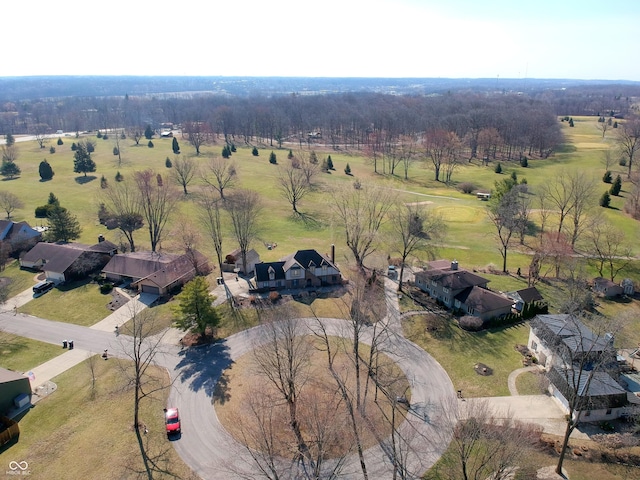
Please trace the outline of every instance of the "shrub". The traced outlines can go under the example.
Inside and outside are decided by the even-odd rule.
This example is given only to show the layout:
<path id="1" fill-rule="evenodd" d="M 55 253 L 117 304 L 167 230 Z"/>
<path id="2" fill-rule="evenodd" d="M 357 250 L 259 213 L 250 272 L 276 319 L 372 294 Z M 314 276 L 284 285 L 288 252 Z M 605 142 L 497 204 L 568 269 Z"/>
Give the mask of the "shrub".
<path id="1" fill-rule="evenodd" d="M 115 176 L 115 180 L 118 182 L 120 182 L 123 180 L 123 176 L 122 175 L 118 170 Z"/>
<path id="2" fill-rule="evenodd" d="M 294 158 L 294 155 L 291 149 L 290 148 L 287 158 L 290 159 Z"/>
<path id="3" fill-rule="evenodd" d="M 276 291 L 273 291 L 269 293 L 269 299 L 272 303 L 276 303 L 281 297 L 280 293 Z"/>
<path id="4" fill-rule="evenodd" d="M 276 154 L 272 151 L 270 154 L 269 159 L 269 163 L 273 164 L 277 164 L 277 159 Z"/>
<path id="5" fill-rule="evenodd" d="M 333 163 L 330 155 L 329 154 L 326 160 L 328 169 L 331 170 L 335 170 L 334 165 Z"/>
<path id="6" fill-rule="evenodd" d="M 63 145 L 63 140 L 60 138 L 58 138 L 57 143 L 58 147 L 59 146 Z"/>
<path id="7" fill-rule="evenodd" d="M 100 138 L 98 139 L 102 138 L 103 135 L 102 134 L 100 130 L 98 130 L 97 134 L 97 138 Z"/>
<path id="8" fill-rule="evenodd" d="M 38 218 L 47 218 L 49 214 L 49 212 L 56 206 L 51 204 L 46 204 L 48 205 L 44 205 L 36 207 L 35 212 L 35 217 Z"/>
<path id="9" fill-rule="evenodd" d="M 100 181 L 100 187 L 103 189 L 107 188 L 108 184 L 107 185 L 107 180 L 103 174 Z"/>
<path id="10" fill-rule="evenodd" d="M 77 146 L 75 142 L 73 142 L 71 146 L 71 151 L 75 151 L 77 150 Z"/>
<path id="11" fill-rule="evenodd" d="M 346 167 L 345 167 L 344 171 L 346 175 L 351 175 L 351 169 L 349 164 L 347 163 Z"/>
<path id="12" fill-rule="evenodd" d="M 235 144 L 231 144 L 231 152 L 236 152 L 237 150 L 235 146 Z"/>
<path id="13" fill-rule="evenodd" d="M 56 150 L 54 146 L 51 146 L 49 150 L 50 154 L 55 154 Z"/>
<path id="14" fill-rule="evenodd" d="M 154 146 L 153 142 L 150 139 L 147 145 L 149 148 L 153 148 Z"/>
<path id="15" fill-rule="evenodd" d="M 626 166 L 627 163 L 625 158 L 623 157 L 621 157 L 618 162 L 620 166 Z"/>
<path id="16" fill-rule="evenodd" d="M 481 318 L 467 315 L 460 318 L 458 322 L 460 327 L 464 330 L 471 331 L 478 331 L 482 330 L 484 322 Z"/>
<path id="17" fill-rule="evenodd" d="M 528 161 L 527 157 L 522 157 L 520 161 L 520 165 L 525 168 L 529 167 L 528 166 Z"/>
<path id="18" fill-rule="evenodd" d="M 620 192 L 622 187 L 622 183 L 620 175 L 617 175 L 617 176 L 609 191 L 611 195 L 618 196 Z"/>
<path id="19" fill-rule="evenodd" d="M 119 155 L 119 149 L 116 147 L 114 147 L 113 150 L 113 155 L 115 156 Z"/>
<path id="20" fill-rule="evenodd" d="M 501 174 L 502 172 L 502 167 L 500 163 L 497 163 L 494 169 L 494 172 L 498 174 Z"/>
<path id="21" fill-rule="evenodd" d="M 106 132 L 103 136 L 103 140 L 108 140 L 108 136 Z"/>
<path id="22" fill-rule="evenodd" d="M 294 157 L 290 159 L 292 168 L 297 169 L 301 168 L 301 163 L 299 159 L 296 157 Z"/>
<path id="23" fill-rule="evenodd" d="M 464 182 L 460 184 L 459 183 L 459 187 L 460 191 L 466 194 L 471 194 L 476 190 L 476 186 L 473 183 L 469 182 Z"/>
<path id="24" fill-rule="evenodd" d="M 166 168 L 172 168 L 172 163 L 169 157 L 166 157 L 165 164 Z"/>
<path id="25" fill-rule="evenodd" d="M 603 176 L 603 182 L 608 184 L 612 183 L 612 176 L 611 171 L 607 170 Z"/>
<path id="26" fill-rule="evenodd" d="M 111 292 L 113 290 L 114 286 L 112 283 L 104 283 L 98 288 L 100 288 L 100 292 L 103 294 L 107 294 Z"/>
<path id="27" fill-rule="evenodd" d="M 252 150 L 252 155 L 255 156 L 259 156 L 259 152 L 257 148 L 257 147 L 254 146 Z"/>
<path id="28" fill-rule="evenodd" d="M 361 182 L 357 179 L 353 182 L 354 189 L 359 190 L 362 188 Z"/>
<path id="29" fill-rule="evenodd" d="M 228 146 L 226 145 L 225 145 L 222 150 L 221 154 L 223 158 L 227 159 L 231 156 L 231 152 Z"/>
<path id="30" fill-rule="evenodd" d="M 609 192 L 604 192 L 599 201 L 599 205 L 602 207 L 607 208 L 609 208 L 611 199 L 610 198 Z"/>

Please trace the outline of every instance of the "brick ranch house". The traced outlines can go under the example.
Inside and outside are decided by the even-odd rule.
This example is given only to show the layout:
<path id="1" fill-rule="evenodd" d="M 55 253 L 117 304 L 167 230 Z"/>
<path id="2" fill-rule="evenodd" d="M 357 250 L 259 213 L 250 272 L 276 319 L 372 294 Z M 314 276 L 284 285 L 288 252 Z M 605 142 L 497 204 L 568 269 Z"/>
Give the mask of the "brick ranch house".
<path id="1" fill-rule="evenodd" d="M 514 301 L 488 289 L 488 280 L 467 270 L 459 268 L 458 261 L 451 262 L 444 260 L 428 262 L 428 268 L 415 274 L 415 284 L 419 289 L 428 294 L 434 299 L 440 302 L 449 309 L 462 312 L 466 315 L 478 317 L 485 321 L 511 313 Z"/>
<path id="2" fill-rule="evenodd" d="M 174 289 L 182 286 L 195 277 L 197 273 L 204 273 L 209 271 L 208 261 L 204 255 L 196 251 L 194 255 L 146 252 L 135 252 L 115 255 L 107 265 L 101 270 L 106 279 L 115 283 L 124 283 L 129 284 L 140 292 L 158 295 L 166 295 Z"/>

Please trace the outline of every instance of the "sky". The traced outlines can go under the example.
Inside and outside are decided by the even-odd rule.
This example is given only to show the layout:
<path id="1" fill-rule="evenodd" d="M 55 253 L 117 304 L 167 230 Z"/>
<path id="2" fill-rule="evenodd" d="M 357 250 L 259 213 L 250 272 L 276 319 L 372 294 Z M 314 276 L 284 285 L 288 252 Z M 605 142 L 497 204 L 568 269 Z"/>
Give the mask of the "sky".
<path id="1" fill-rule="evenodd" d="M 141 0 L 109 0 L 101 3 L 76 0 L 7 0 L 1 9 L 0 40 L 4 48 L 0 76 L 63 75 L 166 75 L 233 76 L 360 77 L 517 78 L 549 78 L 621 80 L 640 81 L 639 46 L 640 0 L 321 0 L 315 3 L 290 0 L 181 0 L 172 2 Z"/>

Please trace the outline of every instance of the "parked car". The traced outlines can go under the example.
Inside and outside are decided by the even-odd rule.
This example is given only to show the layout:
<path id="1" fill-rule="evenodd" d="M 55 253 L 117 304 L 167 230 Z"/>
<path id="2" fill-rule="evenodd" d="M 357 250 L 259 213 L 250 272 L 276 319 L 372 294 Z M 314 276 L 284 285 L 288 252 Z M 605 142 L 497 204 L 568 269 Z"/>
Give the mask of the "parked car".
<path id="1" fill-rule="evenodd" d="M 169 436 L 173 434 L 181 434 L 181 427 L 179 415 L 179 412 L 177 408 L 168 408 L 164 410 L 165 414 L 165 422 L 167 435 Z"/>
<path id="2" fill-rule="evenodd" d="M 391 265 L 388 266 L 387 274 L 389 278 L 396 278 L 397 274 L 397 271 L 395 266 Z"/>
<path id="3" fill-rule="evenodd" d="M 42 295 L 50 290 L 54 288 L 55 284 L 51 281 L 43 281 L 36 284 L 33 288 L 33 293 L 34 297 L 36 297 Z"/>

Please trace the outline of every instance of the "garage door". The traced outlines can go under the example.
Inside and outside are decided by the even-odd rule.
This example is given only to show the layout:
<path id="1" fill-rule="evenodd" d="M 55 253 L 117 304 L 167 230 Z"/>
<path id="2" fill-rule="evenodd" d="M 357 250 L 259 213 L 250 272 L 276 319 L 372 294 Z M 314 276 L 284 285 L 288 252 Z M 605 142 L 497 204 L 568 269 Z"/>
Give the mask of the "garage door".
<path id="1" fill-rule="evenodd" d="M 142 288 L 142 292 L 147 293 L 158 295 L 160 294 L 160 290 L 159 287 L 146 285 L 143 285 Z"/>

